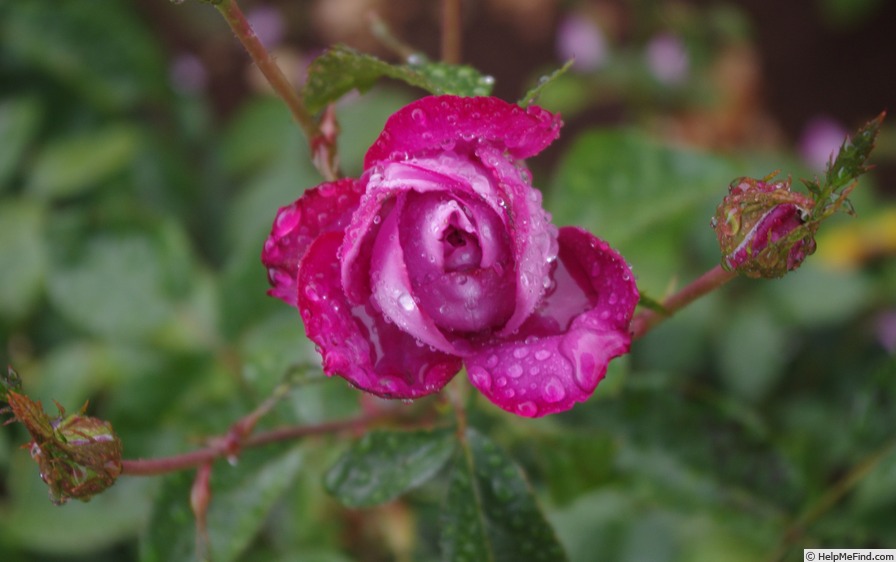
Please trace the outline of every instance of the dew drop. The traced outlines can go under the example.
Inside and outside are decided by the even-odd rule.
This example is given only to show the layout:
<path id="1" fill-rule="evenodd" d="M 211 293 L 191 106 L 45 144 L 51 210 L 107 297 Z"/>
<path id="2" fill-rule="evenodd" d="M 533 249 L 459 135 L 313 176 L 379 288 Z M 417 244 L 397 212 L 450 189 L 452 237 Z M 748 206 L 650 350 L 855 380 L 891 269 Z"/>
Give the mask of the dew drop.
<path id="1" fill-rule="evenodd" d="M 542 350 L 538 350 L 535 354 L 535 358 L 540 361 L 543 361 L 551 357 L 552 353 L 549 351 L 545 349 L 540 349 Z"/>
<path id="2" fill-rule="evenodd" d="M 492 381 L 489 373 L 484 369 L 480 367 L 469 367 L 469 375 L 472 383 L 479 389 L 485 391 L 490 390 Z"/>
<path id="3" fill-rule="evenodd" d="M 515 349 L 513 353 L 513 356 L 518 359 L 522 359 L 526 357 L 529 353 L 528 349 L 524 347 L 520 347 L 516 349 Z"/>
<path id="4" fill-rule="evenodd" d="M 522 366 L 518 364 L 513 364 L 515 365 L 510 366 L 507 371 L 508 375 L 514 378 L 518 378 L 523 374 L 523 370 Z"/>
<path id="5" fill-rule="evenodd" d="M 536 404 L 530 401 L 529 401 L 518 404 L 516 410 L 518 414 L 527 417 L 534 417 L 538 412 L 538 408 Z"/>
<path id="6" fill-rule="evenodd" d="M 490 368 L 494 368 L 497 364 L 498 362 L 498 358 L 497 356 L 493 354 L 488 358 L 486 362 L 486 366 Z"/>
<path id="7" fill-rule="evenodd" d="M 609 297 L 609 303 L 610 305 L 614 305 L 618 303 L 619 298 L 617 294 L 615 293 L 611 293 Z"/>
<path id="8" fill-rule="evenodd" d="M 415 309 L 416 305 L 412 297 L 407 293 L 402 293 L 398 298 L 398 302 L 405 311 L 410 312 Z"/>
<path id="9" fill-rule="evenodd" d="M 411 116 L 414 121 L 422 125 L 426 125 L 426 117 L 424 113 L 420 108 L 417 108 L 412 111 Z"/>
<path id="10" fill-rule="evenodd" d="M 498 377 L 495 382 L 498 387 L 503 387 L 507 385 L 507 379 L 504 377 Z"/>
<path id="11" fill-rule="evenodd" d="M 563 400 L 566 396 L 566 391 L 560 381 L 555 377 L 551 377 L 544 387 L 543 394 L 545 400 L 551 403 L 555 403 Z"/>
<path id="12" fill-rule="evenodd" d="M 320 297 L 313 285 L 306 285 L 304 289 L 304 293 L 307 298 L 312 302 L 316 302 L 320 301 Z"/>
<path id="13" fill-rule="evenodd" d="M 373 217 L 373 223 L 376 225 L 380 224 L 381 220 L 380 214 L 379 216 L 378 214 Z"/>

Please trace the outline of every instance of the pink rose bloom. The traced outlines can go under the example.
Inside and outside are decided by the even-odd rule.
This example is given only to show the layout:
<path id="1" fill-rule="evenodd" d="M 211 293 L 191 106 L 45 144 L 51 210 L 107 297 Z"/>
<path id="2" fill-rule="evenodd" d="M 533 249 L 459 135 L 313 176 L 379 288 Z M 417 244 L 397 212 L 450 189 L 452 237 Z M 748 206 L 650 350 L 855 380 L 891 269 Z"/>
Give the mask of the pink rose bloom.
<path id="1" fill-rule="evenodd" d="M 524 109 L 492 97 L 424 97 L 393 114 L 366 155 L 362 177 L 324 183 L 305 192 L 295 203 L 279 210 L 262 255 L 272 287 L 268 293 L 299 309 L 309 338 L 317 344 L 327 375 L 339 375 L 358 388 L 382 397 L 411 399 L 437 392 L 465 365 L 472 384 L 499 407 L 522 416 L 535 417 L 566 410 L 589 397 L 605 374 L 608 361 L 630 350 L 629 324 L 638 298 L 636 284 L 623 258 L 591 233 L 575 227 L 554 228 L 522 160 L 545 149 L 559 135 L 560 117 L 534 106 Z"/>

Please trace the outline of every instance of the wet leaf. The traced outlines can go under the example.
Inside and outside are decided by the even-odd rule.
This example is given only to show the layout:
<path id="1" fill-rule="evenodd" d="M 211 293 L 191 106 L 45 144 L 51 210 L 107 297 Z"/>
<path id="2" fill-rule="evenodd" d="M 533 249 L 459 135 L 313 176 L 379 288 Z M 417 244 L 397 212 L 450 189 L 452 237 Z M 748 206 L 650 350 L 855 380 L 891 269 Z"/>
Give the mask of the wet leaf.
<path id="1" fill-rule="evenodd" d="M 0 139 L 3 139 L 3 149 L 0 153 L 0 192 L 5 187 L 7 181 L 17 169 L 20 164 L 25 150 L 37 132 L 43 112 L 43 108 L 37 99 L 32 97 L 19 97 L 0 101 Z"/>
<path id="2" fill-rule="evenodd" d="M 325 488 L 344 504 L 351 507 L 367 507 L 387 502 L 422 484 L 434 476 L 450 459 L 456 444 L 453 428 L 428 431 L 375 431 L 367 434 L 342 456 L 327 473 L 324 480 Z"/>
<path id="3" fill-rule="evenodd" d="M 0 204 L 0 283 L 0 326 L 24 318 L 36 304 L 43 289 L 47 268 L 47 255 L 43 232 L 46 213 L 42 206 L 27 201 L 4 199 Z"/>
<path id="4" fill-rule="evenodd" d="M 361 53 L 343 45 L 337 45 L 318 57 L 310 66 L 305 92 L 305 100 L 309 110 L 316 112 L 355 88 L 364 93 L 380 78 L 388 77 L 400 80 L 412 86 L 421 88 L 433 94 L 452 94 L 464 96 L 476 96 L 489 95 L 494 81 L 491 77 L 482 75 L 472 67 L 425 61 L 422 57 L 413 64 L 393 65 L 373 56 Z"/>
<path id="5" fill-rule="evenodd" d="M 76 195 L 99 186 L 105 180 L 126 168 L 134 158 L 138 142 L 138 134 L 132 127 L 125 125 L 110 125 L 103 128 L 57 139 L 44 147 L 38 155 L 28 178 L 28 189 L 31 194 L 43 198 L 58 198 Z"/>
<path id="6" fill-rule="evenodd" d="M 533 492 L 518 466 L 488 438 L 471 429 L 455 456 L 450 485 L 441 518 L 441 538 L 442 560 L 451 562 L 470 561 L 514 562 L 521 561 L 563 561 L 567 557 L 554 532 L 542 513 Z"/>

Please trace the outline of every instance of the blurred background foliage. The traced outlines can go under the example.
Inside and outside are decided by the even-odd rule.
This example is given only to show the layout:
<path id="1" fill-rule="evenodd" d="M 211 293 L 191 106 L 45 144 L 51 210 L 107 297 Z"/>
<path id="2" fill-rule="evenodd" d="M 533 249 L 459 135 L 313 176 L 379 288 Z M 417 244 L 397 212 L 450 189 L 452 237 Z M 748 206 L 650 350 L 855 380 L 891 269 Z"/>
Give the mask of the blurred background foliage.
<path id="1" fill-rule="evenodd" d="M 217 13 L 196 1 L 174 6 L 163 0 L 76 2 L 0 0 L 0 360 L 18 368 L 30 396 L 74 410 L 89 399 L 91 413 L 114 423 L 128 458 L 168 455 L 195 447 L 259 404 L 291 368 L 318 360 L 293 311 L 265 296 L 266 278 L 258 256 L 275 210 L 319 182 L 300 133 L 279 101 L 271 97 Z M 572 560 L 799 560 L 804 547 L 896 547 L 896 204 L 896 135 L 890 118 L 872 161 L 878 166 L 852 197 L 859 217 L 841 217 L 822 228 L 818 254 L 781 281 L 736 281 L 687 309 L 634 345 L 632 356 L 616 362 L 591 401 L 564 414 L 534 421 L 514 417 L 478 400 L 470 419 L 521 464 Z M 719 261 L 709 218 L 735 176 L 763 176 L 776 169 L 804 178 L 818 172 L 843 135 L 896 101 L 894 78 L 893 2 L 833 0 L 722 2 L 492 0 L 464 3 L 465 61 L 496 77 L 496 94 L 510 100 L 575 54 L 573 69 L 544 91 L 540 104 L 565 116 L 563 139 L 531 164 L 556 223 L 584 225 L 623 251 L 646 294 L 660 299 Z M 235 467 L 216 465 L 210 529 L 215 560 L 343 561 L 436 560 L 445 478 L 438 478 L 397 501 L 378 507 L 350 511 L 325 494 L 321 478 L 349 440 L 325 438 L 246 452 Z M 92 502 L 53 507 L 26 450 L 21 426 L 0 429 L 0 558 L 6 562 L 41 560 L 190 560 L 195 551 L 189 502 L 190 472 L 163 478 L 125 478 Z M 391 57 L 370 32 L 366 13 L 375 10 L 400 38 L 437 56 L 438 3 L 345 0 L 246 2 L 242 6 L 289 76 L 299 83 L 308 60 L 332 41 Z M 342 169 L 352 175 L 389 114 L 421 93 L 386 82 L 364 96 L 350 95 L 338 105 Z M 354 415 L 364 401 L 340 380 L 325 380 L 312 370 L 264 423 L 315 423 Z"/>

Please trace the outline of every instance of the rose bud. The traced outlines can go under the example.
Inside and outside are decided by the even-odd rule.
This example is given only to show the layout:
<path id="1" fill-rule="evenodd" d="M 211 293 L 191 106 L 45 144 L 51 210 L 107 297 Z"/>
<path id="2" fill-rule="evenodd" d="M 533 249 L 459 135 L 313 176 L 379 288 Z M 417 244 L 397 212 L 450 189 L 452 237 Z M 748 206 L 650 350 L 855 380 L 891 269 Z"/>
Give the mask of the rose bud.
<path id="1" fill-rule="evenodd" d="M 31 435 L 30 451 L 40 470 L 41 477 L 48 486 L 51 502 L 62 504 L 73 498 L 87 501 L 113 484 L 121 471 L 122 444 L 108 421 L 79 414 L 64 417 L 64 412 L 60 407 L 60 416 L 52 420 L 43 410 L 41 404 L 10 390 L 7 397 L 15 418 L 25 426 Z"/>
<path id="2" fill-rule="evenodd" d="M 471 383 L 500 408 L 529 418 L 566 410 L 590 397 L 606 371 L 608 361 L 630 350 L 629 324 L 639 295 L 625 259 L 584 229 L 553 226 L 522 160 L 540 152 L 559 136 L 560 118 L 534 105 L 525 109 L 491 97 L 438 96 L 421 99 L 397 111 L 366 155 L 362 177 L 325 183 L 306 191 L 296 202 L 279 210 L 262 255 L 272 287 L 268 293 L 299 309 L 308 336 L 318 347 L 326 374 L 342 376 L 356 387 L 382 397 L 411 399 L 437 392 L 465 365 Z"/>
<path id="3" fill-rule="evenodd" d="M 817 222 L 806 222 L 814 205 L 812 198 L 790 190 L 790 181 L 771 182 L 773 175 L 761 180 L 743 177 L 734 181 L 712 220 L 712 225 L 717 235 L 723 256 L 722 265 L 726 270 L 733 270 L 753 278 L 777 278 L 798 267 L 806 257 L 815 251 L 814 235 L 817 228 Z"/>

